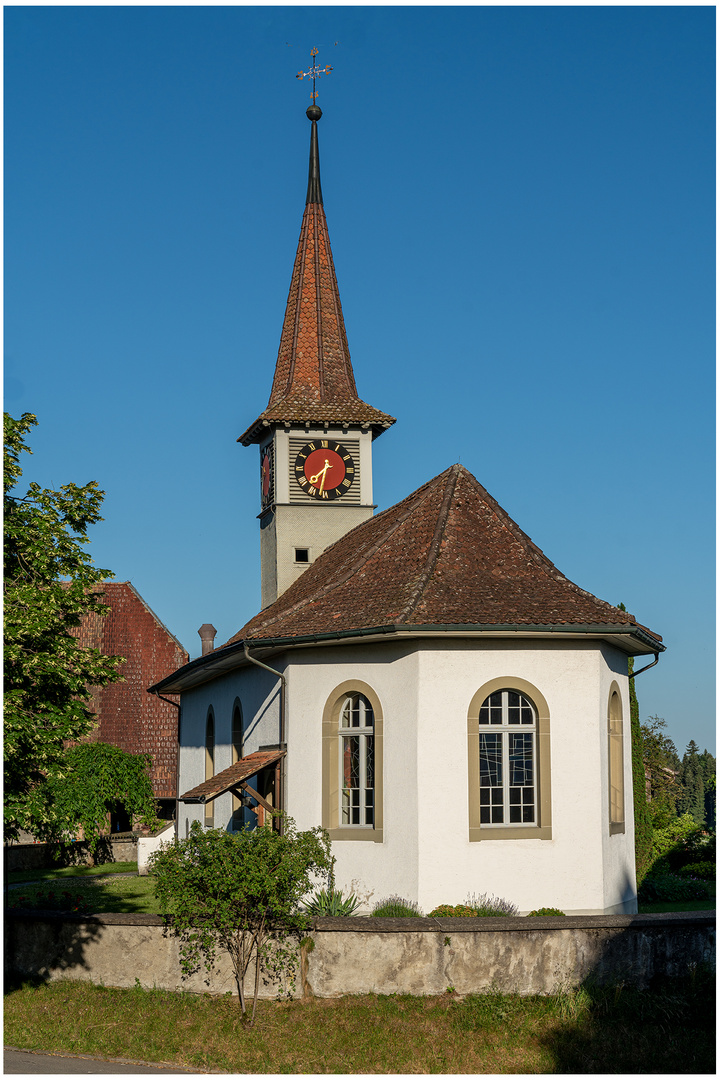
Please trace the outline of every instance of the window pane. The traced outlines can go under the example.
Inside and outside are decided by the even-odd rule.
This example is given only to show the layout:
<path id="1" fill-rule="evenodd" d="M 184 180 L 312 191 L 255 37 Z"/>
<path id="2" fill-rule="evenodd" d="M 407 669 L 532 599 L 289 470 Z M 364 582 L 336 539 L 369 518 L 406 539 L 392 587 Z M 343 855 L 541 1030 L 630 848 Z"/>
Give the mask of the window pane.
<path id="1" fill-rule="evenodd" d="M 357 788 L 359 785 L 359 746 L 360 740 L 358 736 L 343 737 L 343 786 L 346 788 Z"/>
<path id="2" fill-rule="evenodd" d="M 481 733 L 480 738 L 480 779 L 481 787 L 494 787 L 502 784 L 502 760 L 501 737 L 500 733 Z"/>
<path id="3" fill-rule="evenodd" d="M 531 733 L 514 732 L 509 734 L 510 744 L 509 762 L 510 766 L 510 786 L 533 784 L 533 763 L 532 746 L 533 738 Z"/>
<path id="4" fill-rule="evenodd" d="M 365 825 L 371 825 L 374 823 L 374 793 L 372 789 L 366 789 L 365 794 Z"/>
<path id="5" fill-rule="evenodd" d="M 365 737 L 366 751 L 366 787 L 370 789 L 374 789 L 374 740 L 373 736 L 369 735 Z"/>

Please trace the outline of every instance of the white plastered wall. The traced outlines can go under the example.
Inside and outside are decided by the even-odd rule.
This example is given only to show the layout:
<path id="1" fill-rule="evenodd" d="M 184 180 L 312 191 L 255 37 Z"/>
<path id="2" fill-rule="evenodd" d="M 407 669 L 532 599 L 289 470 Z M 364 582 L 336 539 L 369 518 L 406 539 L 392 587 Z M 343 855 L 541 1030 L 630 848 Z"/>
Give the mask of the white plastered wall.
<path id="1" fill-rule="evenodd" d="M 270 673 L 253 666 L 244 668 L 181 695 L 179 795 L 190 790 L 205 781 L 205 738 L 208 709 L 212 707 L 215 719 L 215 773 L 232 765 L 232 717 L 236 701 L 240 702 L 243 718 L 244 740 L 243 751 L 246 756 L 262 746 L 277 744 L 279 739 L 279 680 Z M 204 811 L 203 805 L 178 803 L 178 836 L 183 839 L 193 819 L 203 823 Z M 228 826 L 232 813 L 232 796 L 229 792 L 214 801 L 214 825 L 219 828 Z"/>
<path id="2" fill-rule="evenodd" d="M 514 902 L 522 912 L 546 905 L 576 913 L 636 911 L 628 686 L 625 654 L 599 643 L 437 638 L 413 643 L 392 642 L 300 649 L 269 661 L 287 675 L 287 809 L 301 830 L 319 825 L 322 819 L 322 720 L 325 704 L 339 685 L 354 679 L 370 684 L 380 700 L 383 714 L 383 840 L 334 841 L 337 885 L 358 894 L 367 910 L 380 898 L 394 894 L 418 901 L 425 912 L 440 903 L 462 903 L 470 893 L 489 892 Z M 467 715 L 469 704 L 480 687 L 498 677 L 511 686 L 515 677 L 536 686 L 549 707 L 552 796 L 552 839 L 469 839 Z M 231 764 L 230 728 L 234 699 L 240 698 L 247 731 L 245 753 L 278 741 L 279 708 L 278 679 L 258 669 L 244 669 L 183 695 L 181 767 L 181 792 L 204 781 L 204 734 L 208 705 L 213 705 L 216 721 L 216 772 Z M 610 836 L 608 812 L 607 705 L 612 682 L 619 686 L 623 705 L 626 831 Z M 230 794 L 216 800 L 215 827 L 226 825 L 232 812 Z M 202 807 L 188 806 L 184 816 L 202 820 Z M 179 835 L 185 835 L 182 807 Z"/>
<path id="3" fill-rule="evenodd" d="M 632 761 L 631 726 L 627 656 L 605 645 L 602 650 L 605 663 L 601 668 L 601 707 L 604 701 L 604 724 L 600 725 L 599 735 L 603 790 L 602 799 L 605 810 L 605 820 L 602 832 L 605 912 L 615 914 L 632 914 L 637 912 Z M 623 727 L 624 806 L 625 828 L 623 833 L 610 834 L 609 819 L 609 774 L 607 713 L 611 691 L 616 686 L 620 690 Z"/>

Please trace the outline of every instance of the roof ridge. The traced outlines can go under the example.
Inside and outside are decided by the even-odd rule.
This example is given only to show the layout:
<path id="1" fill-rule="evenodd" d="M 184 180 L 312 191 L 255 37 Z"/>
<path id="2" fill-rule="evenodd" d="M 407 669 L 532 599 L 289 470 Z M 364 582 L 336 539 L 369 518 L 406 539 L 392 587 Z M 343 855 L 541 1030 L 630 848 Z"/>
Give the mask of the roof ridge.
<path id="1" fill-rule="evenodd" d="M 401 623 L 413 613 L 417 606 L 436 565 L 449 514 L 450 507 L 456 488 L 461 466 L 453 465 L 448 472 L 445 492 L 438 516 L 435 531 L 429 548 L 425 566 L 420 576 L 417 584 L 406 606 L 399 614 L 397 621 Z"/>
<path id="2" fill-rule="evenodd" d="M 275 622 L 285 618 L 300 608 L 316 601 L 341 586 L 351 577 L 376 553 L 407 519 L 428 494 L 430 489 L 441 477 L 435 477 L 406 497 L 407 507 L 372 546 L 350 565 L 342 576 L 323 586 L 290 607 L 283 610 L 263 623 L 263 627 L 271 626 Z M 348 532 L 323 551 L 321 558 L 332 550 L 336 545 L 344 541 L 353 533 L 371 524 L 375 525 L 385 515 L 396 509 L 401 503 L 389 508 L 376 517 L 369 519 Z M 301 577 L 306 579 L 307 570 Z"/>

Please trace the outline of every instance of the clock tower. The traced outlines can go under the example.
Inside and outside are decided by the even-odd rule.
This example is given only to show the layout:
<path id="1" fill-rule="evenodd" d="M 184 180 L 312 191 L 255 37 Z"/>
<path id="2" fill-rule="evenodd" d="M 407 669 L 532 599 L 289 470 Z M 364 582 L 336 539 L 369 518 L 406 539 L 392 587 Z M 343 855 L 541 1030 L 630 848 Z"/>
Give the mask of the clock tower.
<path id="1" fill-rule="evenodd" d="M 320 180 L 317 124 L 323 113 L 315 103 L 307 109 L 311 130 L 308 192 L 268 407 L 238 439 L 244 445 L 258 444 L 260 453 L 260 503 L 262 608 L 274 602 L 327 547 L 373 514 L 372 479 L 372 441 L 396 420 L 364 402 L 358 397 L 349 351 L 324 210 Z"/>

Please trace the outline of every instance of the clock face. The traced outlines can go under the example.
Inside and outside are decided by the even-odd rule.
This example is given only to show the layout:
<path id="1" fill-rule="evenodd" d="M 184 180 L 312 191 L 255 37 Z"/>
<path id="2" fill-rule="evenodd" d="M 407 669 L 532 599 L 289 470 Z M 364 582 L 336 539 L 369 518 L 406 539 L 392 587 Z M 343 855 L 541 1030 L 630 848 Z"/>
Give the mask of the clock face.
<path id="1" fill-rule="evenodd" d="M 264 506 L 272 502 L 273 494 L 273 470 L 272 447 L 268 446 L 261 452 L 261 503 Z"/>
<path id="2" fill-rule="evenodd" d="M 334 500 L 345 494 L 352 485 L 355 475 L 355 463 L 349 451 L 341 444 L 333 440 L 315 440 L 304 445 L 297 455 L 294 467 L 295 478 L 301 489 L 308 495 L 319 500 Z"/>

